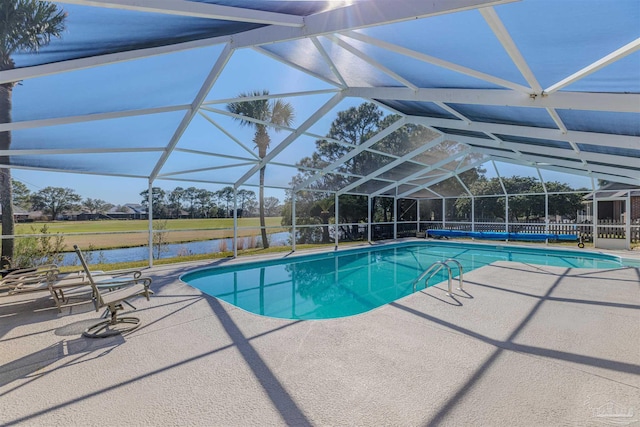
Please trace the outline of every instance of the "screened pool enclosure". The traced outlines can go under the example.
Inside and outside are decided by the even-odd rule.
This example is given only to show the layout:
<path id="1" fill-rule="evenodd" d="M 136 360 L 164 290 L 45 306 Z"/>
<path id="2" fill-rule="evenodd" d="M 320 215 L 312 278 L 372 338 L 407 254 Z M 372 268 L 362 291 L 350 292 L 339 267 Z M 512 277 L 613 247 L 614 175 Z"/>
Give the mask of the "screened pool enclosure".
<path id="1" fill-rule="evenodd" d="M 286 245 L 364 241 L 422 236 L 429 230 L 567 235 L 594 241 L 596 247 L 628 249 L 640 240 L 640 7 L 638 0 L 597 1 L 565 0 L 406 0 L 284 1 L 218 0 L 201 1 L 65 0 L 52 2 L 66 13 L 64 32 L 37 52 L 13 52 L 14 66 L 0 71 L 0 83 L 10 98 L 0 131 L 12 137 L 0 150 L 0 165 L 13 171 L 72 174 L 78 183 L 96 175 L 105 186 L 136 186 L 148 191 L 148 259 L 153 260 L 154 210 L 153 189 L 200 186 L 212 190 L 230 186 L 234 191 L 223 212 L 234 219 L 231 243 L 235 256 L 245 243 L 237 244 L 250 230 L 241 224 L 242 191 L 280 200 L 282 223 L 263 226 L 269 232 L 290 232 Z M 276 113 L 283 105 L 292 113 L 286 118 Z M 257 105 L 266 106 L 267 113 L 254 113 Z"/>

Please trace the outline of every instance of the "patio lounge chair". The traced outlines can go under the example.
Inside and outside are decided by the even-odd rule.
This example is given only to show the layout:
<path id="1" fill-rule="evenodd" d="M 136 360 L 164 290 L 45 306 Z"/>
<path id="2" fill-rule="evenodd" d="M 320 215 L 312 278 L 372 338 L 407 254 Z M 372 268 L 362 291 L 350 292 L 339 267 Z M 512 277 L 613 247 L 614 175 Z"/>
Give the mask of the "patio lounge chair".
<path id="1" fill-rule="evenodd" d="M 0 279 L 0 291 L 4 296 L 49 290 L 48 283 L 55 281 L 59 272 L 58 267 L 54 264 L 49 264 L 36 267 L 13 270 Z"/>
<path id="2" fill-rule="evenodd" d="M 63 307 L 70 305 L 69 298 L 63 293 L 67 290 L 77 290 L 84 287 L 88 287 L 89 283 L 85 277 L 76 273 L 65 274 L 61 274 L 57 265 L 53 264 L 47 264 L 36 267 L 14 270 L 5 275 L 0 281 L 0 296 L 8 296 L 20 294 L 47 291 L 50 293 L 59 312 L 61 312 Z M 90 291 L 89 287 L 86 291 Z"/>
<path id="3" fill-rule="evenodd" d="M 86 329 L 82 335 L 92 338 L 101 338 L 115 335 L 130 331 L 140 326 L 140 319 L 133 317 L 118 317 L 118 311 L 123 310 L 123 303 L 127 303 L 127 300 L 137 296 L 145 296 L 148 301 L 153 292 L 149 289 L 152 281 L 150 277 L 142 277 L 140 272 L 136 272 L 130 277 L 115 277 L 109 278 L 103 274 L 94 279 L 94 274 L 90 270 L 80 249 L 74 244 L 74 249 L 79 258 L 85 272 L 86 277 L 93 291 L 93 299 L 96 311 L 106 307 L 111 318 L 99 322 Z"/>

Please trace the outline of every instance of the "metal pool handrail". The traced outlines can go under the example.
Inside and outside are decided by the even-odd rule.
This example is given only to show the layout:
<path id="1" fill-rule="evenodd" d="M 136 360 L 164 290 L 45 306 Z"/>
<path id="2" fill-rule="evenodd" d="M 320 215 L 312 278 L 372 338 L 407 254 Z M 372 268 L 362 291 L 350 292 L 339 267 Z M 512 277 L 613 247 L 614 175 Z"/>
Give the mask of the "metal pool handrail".
<path id="1" fill-rule="evenodd" d="M 413 285 L 413 292 L 415 292 L 418 284 L 423 278 L 427 277 L 425 281 L 425 288 L 427 287 L 429 279 L 439 272 L 442 268 L 446 268 L 448 272 L 448 294 L 451 294 L 452 277 L 452 273 L 450 267 L 443 261 L 436 261 L 427 268 L 418 278 L 414 280 Z"/>
<path id="2" fill-rule="evenodd" d="M 425 288 L 428 287 L 428 281 L 443 268 L 446 268 L 448 273 L 448 290 L 447 295 L 452 297 L 452 272 L 451 268 L 448 264 L 452 262 L 457 264 L 459 271 L 459 290 L 463 290 L 463 268 L 461 263 L 453 258 L 450 258 L 444 261 L 437 261 L 432 264 L 419 276 L 414 280 L 413 285 L 413 292 L 416 292 L 417 285 L 420 281 L 426 277 L 425 284 Z"/>
<path id="3" fill-rule="evenodd" d="M 459 271 L 459 286 L 458 290 L 464 291 L 463 290 L 463 267 L 461 263 L 457 260 L 453 258 L 450 258 L 443 262 L 447 264 L 451 262 L 457 264 Z"/>

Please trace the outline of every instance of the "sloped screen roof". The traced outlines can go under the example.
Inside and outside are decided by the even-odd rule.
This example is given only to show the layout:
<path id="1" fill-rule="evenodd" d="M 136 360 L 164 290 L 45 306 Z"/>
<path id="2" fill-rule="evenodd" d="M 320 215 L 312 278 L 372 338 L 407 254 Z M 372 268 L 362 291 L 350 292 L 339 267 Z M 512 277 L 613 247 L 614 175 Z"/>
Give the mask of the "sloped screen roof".
<path id="1" fill-rule="evenodd" d="M 549 171 L 561 171 L 640 187 L 640 3 L 636 0 L 599 1 L 549 0 L 331 1 L 251 1 L 247 0 L 138 2 L 131 0 L 64 1 L 54 2 L 68 14 L 64 34 L 37 52 L 14 53 L 15 69 L 0 71 L 0 83 L 21 83 L 14 88 L 12 121 L 0 124 L 0 131 L 13 134 L 10 148 L 0 152 L 3 165 L 16 168 L 190 181 L 240 186 L 259 185 L 258 172 L 267 163 L 265 185 L 275 188 L 414 197 L 429 194 L 441 182 L 489 161 L 498 160 Z M 364 102 L 374 102 L 389 120 L 359 141 L 330 137 L 330 123 L 339 112 Z M 275 126 L 256 117 L 236 116 L 227 107 L 230 103 L 261 100 L 290 102 L 297 113 L 294 122 Z M 252 126 L 264 125 L 272 137 L 264 157 L 254 149 Z M 403 145 L 388 142 L 408 129 L 420 136 Z M 331 145 L 335 158 L 313 158 L 319 144 Z M 266 64 L 278 64 L 268 73 Z"/>

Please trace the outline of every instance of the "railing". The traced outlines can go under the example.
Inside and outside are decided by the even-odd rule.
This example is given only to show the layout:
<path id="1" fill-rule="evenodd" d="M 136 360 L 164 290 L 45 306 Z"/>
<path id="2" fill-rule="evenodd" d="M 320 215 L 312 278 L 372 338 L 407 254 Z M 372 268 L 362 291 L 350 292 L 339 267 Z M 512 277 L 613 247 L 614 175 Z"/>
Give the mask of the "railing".
<path id="1" fill-rule="evenodd" d="M 458 277 L 459 281 L 459 287 L 456 289 L 463 291 L 463 267 L 461 263 L 455 259 L 451 258 L 450 258 L 445 261 L 445 264 L 454 263 L 458 266 L 459 273 Z"/>
<path id="2" fill-rule="evenodd" d="M 420 221 L 420 231 L 425 231 L 428 229 L 442 229 L 460 231 L 469 231 L 484 232 L 497 232 L 528 233 L 537 234 L 541 233 L 563 235 L 567 235 L 582 236 L 584 241 L 592 241 L 593 225 L 589 224 L 563 223 L 551 222 L 548 225 L 543 222 L 513 222 L 509 223 L 508 228 L 504 222 L 477 222 L 473 225 L 471 222 L 451 221 L 447 221 L 444 226 L 441 221 Z"/>
<path id="3" fill-rule="evenodd" d="M 440 271 L 444 268 L 446 268 L 448 273 L 448 289 L 447 296 L 453 296 L 452 289 L 452 271 L 449 263 L 453 263 L 457 264 L 459 271 L 459 290 L 463 291 L 463 268 L 461 263 L 453 258 L 450 258 L 444 261 L 437 261 L 432 264 L 419 276 L 413 281 L 413 292 L 415 293 L 419 282 L 425 278 L 425 288 L 428 288 L 428 281 Z"/>

